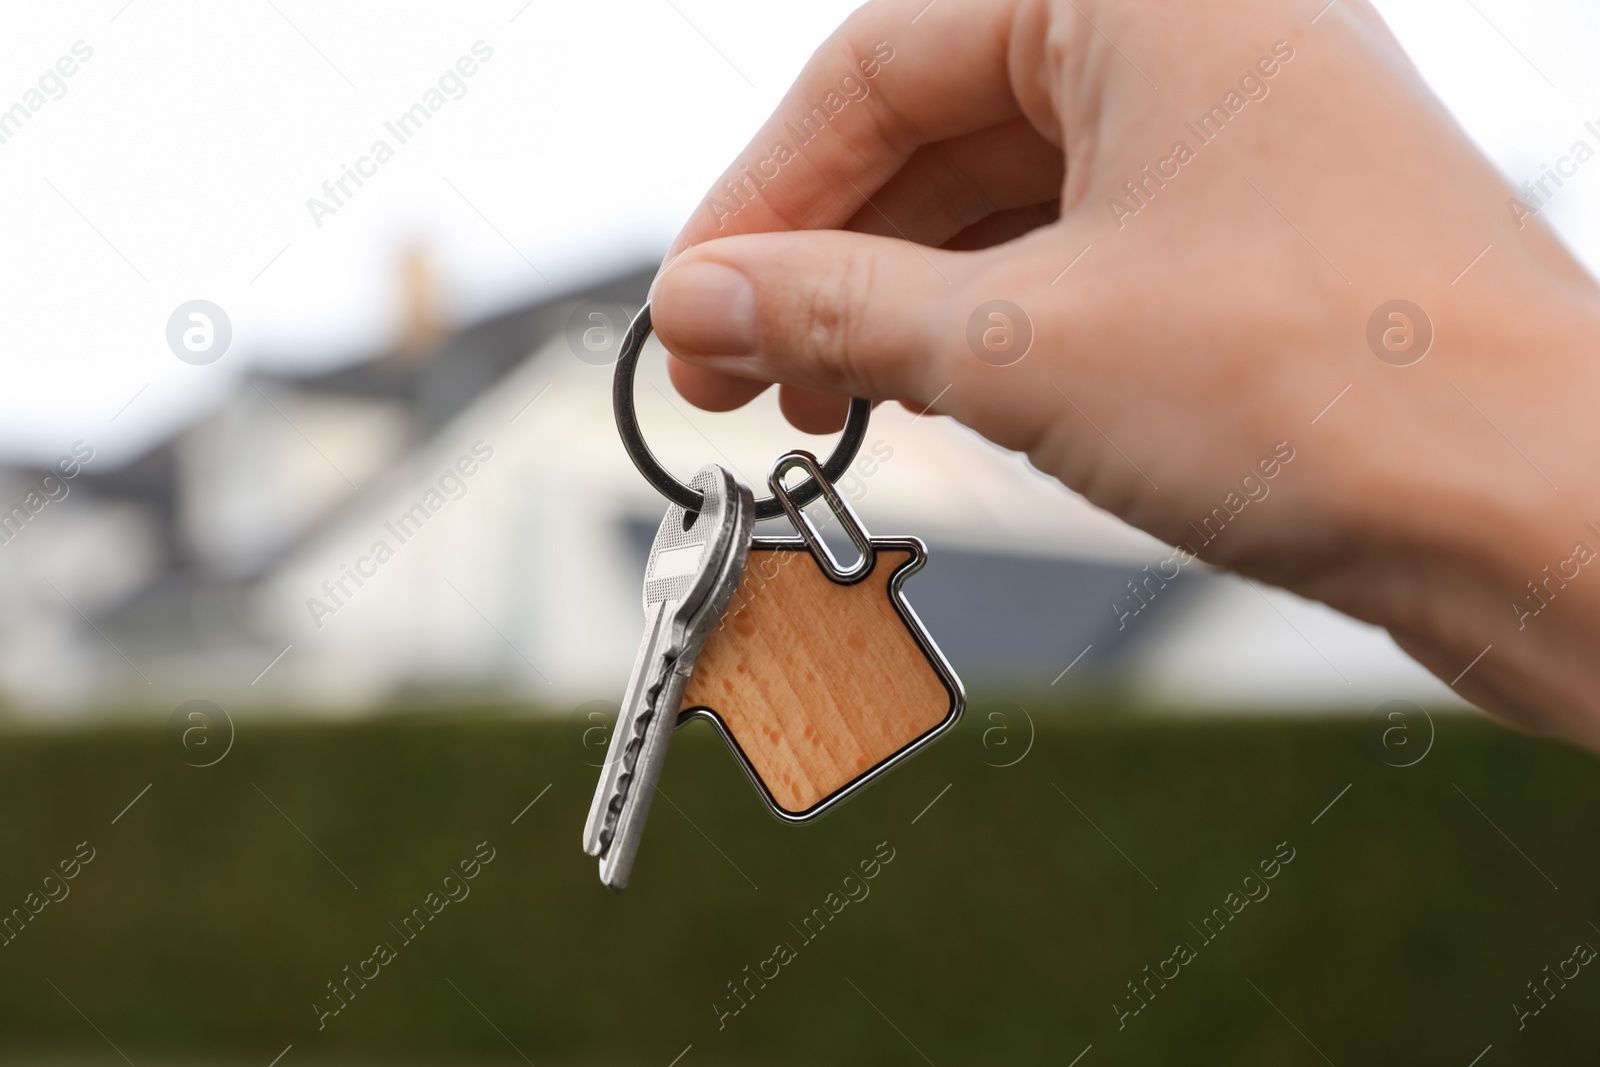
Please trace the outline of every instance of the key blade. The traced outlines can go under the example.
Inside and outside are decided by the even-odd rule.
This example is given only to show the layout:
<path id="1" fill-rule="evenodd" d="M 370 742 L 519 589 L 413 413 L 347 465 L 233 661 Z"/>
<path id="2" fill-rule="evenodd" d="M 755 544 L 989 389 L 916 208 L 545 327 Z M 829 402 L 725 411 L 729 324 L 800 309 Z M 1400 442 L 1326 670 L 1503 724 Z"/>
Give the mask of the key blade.
<path id="1" fill-rule="evenodd" d="M 667 508 L 646 564 L 644 602 L 647 624 L 585 826 L 584 849 L 590 855 L 607 857 L 620 831 L 635 825 L 641 828 L 664 756 L 664 742 L 655 739 L 656 709 L 660 700 L 681 700 L 682 678 L 675 682 L 673 669 L 687 650 L 690 668 L 703 640 L 695 641 L 694 622 L 712 606 L 718 618 L 733 590 L 727 588 L 729 551 L 738 551 L 740 574 L 754 520 L 750 491 L 728 472 L 715 464 L 703 467 L 689 483 L 704 498 L 700 511 L 692 516 L 677 504 Z M 645 803 L 634 819 L 634 800 L 642 795 Z M 631 830 L 628 837 L 636 851 L 639 830 Z M 667 716 L 675 727 L 676 707 Z M 631 854 L 622 869 L 631 867 Z"/>
<path id="2" fill-rule="evenodd" d="M 664 753 L 655 737 L 663 688 L 669 684 L 678 661 L 678 650 L 669 648 L 651 660 L 651 673 L 645 676 L 639 713 L 629 719 L 626 733 L 613 735 L 618 750 L 613 780 L 605 791 L 597 790 L 597 802 L 591 813 L 595 821 L 593 842 L 597 850 L 589 854 L 603 856 L 609 854 L 618 836 L 629 823 L 635 798 L 641 795 L 641 788 L 652 791 Z M 646 806 L 650 797 L 644 793 Z"/>
<path id="3" fill-rule="evenodd" d="M 653 666 L 661 657 L 662 645 L 672 637 L 672 619 L 668 602 L 658 602 L 647 610 L 646 628 L 612 734 L 584 830 L 584 850 L 589 855 L 598 856 L 604 853 L 609 834 L 602 840 L 608 807 L 619 791 L 619 780 L 625 772 L 626 738 L 632 736 L 641 707 L 646 699 Z"/>
<path id="4" fill-rule="evenodd" d="M 627 792 L 618 807 L 608 846 L 599 861 L 599 873 L 602 883 L 618 893 L 626 887 L 665 761 L 666 750 L 676 723 L 676 708 L 681 702 L 686 680 L 677 660 L 664 664 L 665 674 L 650 689 L 650 713 L 642 728 L 639 748 Z"/>
<path id="5" fill-rule="evenodd" d="M 724 516 L 729 535 L 721 551 L 714 581 L 700 608 L 678 618 L 683 630 L 674 655 L 661 661 L 662 676 L 647 689 L 649 715 L 640 738 L 639 752 L 627 794 L 619 806 L 613 835 L 598 867 L 602 882 L 618 893 L 626 887 L 658 784 L 670 738 L 676 727 L 685 688 L 701 650 L 730 602 L 746 566 L 754 524 L 754 501 L 750 489 L 734 480 L 730 511 Z"/>

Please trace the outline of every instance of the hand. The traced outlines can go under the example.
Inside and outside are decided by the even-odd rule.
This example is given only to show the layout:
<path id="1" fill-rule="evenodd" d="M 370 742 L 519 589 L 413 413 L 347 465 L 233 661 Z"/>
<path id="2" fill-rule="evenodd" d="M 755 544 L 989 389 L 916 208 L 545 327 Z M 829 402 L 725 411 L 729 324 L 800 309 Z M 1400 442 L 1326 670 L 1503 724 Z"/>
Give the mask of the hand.
<path id="1" fill-rule="evenodd" d="M 858 11 L 822 48 L 678 238 L 653 291 L 654 319 L 680 392 L 702 408 L 731 409 L 779 381 L 783 412 L 803 430 L 837 428 L 847 395 L 897 401 L 958 419 L 1134 525 L 1207 560 L 1290 589 L 1387 628 L 1407 651 L 1470 699 L 1514 722 L 1600 748 L 1600 565 L 1600 507 L 1590 470 L 1599 450 L 1600 380 L 1587 354 L 1600 324 L 1595 285 L 1453 124 L 1367 4 L 1238 0 L 877 0 Z"/>

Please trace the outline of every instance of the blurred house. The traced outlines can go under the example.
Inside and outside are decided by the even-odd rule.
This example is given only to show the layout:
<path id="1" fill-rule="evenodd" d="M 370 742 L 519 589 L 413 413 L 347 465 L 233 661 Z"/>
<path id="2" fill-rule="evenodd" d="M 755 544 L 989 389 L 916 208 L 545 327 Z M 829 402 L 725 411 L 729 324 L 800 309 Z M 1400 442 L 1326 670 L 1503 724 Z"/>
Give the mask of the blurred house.
<path id="1" fill-rule="evenodd" d="M 0 694 L 25 713 L 131 706 L 167 709 L 192 698 L 265 708 L 347 710 L 398 700 L 503 694 L 561 711 L 585 700 L 619 698 L 640 636 L 642 562 L 665 503 L 634 471 L 617 438 L 610 409 L 611 361 L 624 316 L 638 308 L 654 268 L 442 334 L 426 302 L 425 264 L 407 263 L 407 324 L 391 349 L 324 374 L 256 374 L 222 405 L 135 460 L 113 468 L 91 460 L 0 549 Z M 1452 696 L 1379 632 L 1300 599 L 1191 566 L 1130 617 L 1130 583 L 1171 551 L 951 422 L 885 406 L 876 411 L 862 455 L 839 485 L 874 533 L 920 535 L 933 549 L 929 566 L 906 584 L 908 596 L 969 686 L 1028 691 L 1114 683 L 1154 701 L 1193 708 L 1368 707 L 1396 696 L 1435 702 Z M 784 423 L 770 394 L 737 414 L 692 413 L 670 388 L 658 346 L 642 359 L 636 393 L 642 421 L 658 455 L 678 472 L 721 461 L 759 488 L 771 458 L 797 445 L 823 454 L 832 442 L 799 435 Z M 22 498 L 47 470 L 0 470 L 0 503 Z"/>

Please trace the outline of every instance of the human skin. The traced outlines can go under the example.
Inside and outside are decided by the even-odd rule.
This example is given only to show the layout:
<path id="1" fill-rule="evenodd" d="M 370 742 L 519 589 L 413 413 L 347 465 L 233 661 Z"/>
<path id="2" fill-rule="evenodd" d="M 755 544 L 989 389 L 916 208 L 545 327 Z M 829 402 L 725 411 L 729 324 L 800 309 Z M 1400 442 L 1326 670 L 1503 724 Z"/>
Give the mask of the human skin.
<path id="1" fill-rule="evenodd" d="M 1387 629 L 1403 648 L 1468 699 L 1519 727 L 1600 748 L 1600 566 L 1571 563 L 1578 542 L 1600 553 L 1600 501 L 1590 472 L 1600 449 L 1600 372 L 1588 353 L 1600 331 L 1597 287 L 1537 217 L 1515 217 L 1510 189 L 1432 96 L 1377 14 L 1360 0 L 1235 0 L 876 0 L 858 11 L 822 46 L 726 178 L 758 164 L 787 133 L 885 41 L 894 55 L 793 159 L 735 206 L 721 182 L 676 240 L 652 292 L 655 329 L 671 353 L 675 386 L 701 408 L 729 410 L 777 382 L 784 413 L 802 430 L 836 429 L 847 395 L 900 403 L 957 419 L 1133 525 L 1219 565 L 1290 590 Z M 1407 367 L 1380 360 L 1366 342 L 1369 316 L 1397 297 L 1421 306 L 1435 329 L 1431 350 Z M 978 306 L 999 297 L 1022 307 L 1035 333 L 1026 357 L 1006 367 L 977 358 L 967 328 Z M 1280 441 L 1295 450 L 1262 499 L 1204 543 L 1195 528 Z M 1205 144 L 1189 128 L 1250 72 L 1266 87 Z M 1172 153 L 1179 140 L 1195 153 L 1134 212 L 1124 184 Z M 1268 78 L 1256 66 L 1281 41 L 1294 53 Z"/>

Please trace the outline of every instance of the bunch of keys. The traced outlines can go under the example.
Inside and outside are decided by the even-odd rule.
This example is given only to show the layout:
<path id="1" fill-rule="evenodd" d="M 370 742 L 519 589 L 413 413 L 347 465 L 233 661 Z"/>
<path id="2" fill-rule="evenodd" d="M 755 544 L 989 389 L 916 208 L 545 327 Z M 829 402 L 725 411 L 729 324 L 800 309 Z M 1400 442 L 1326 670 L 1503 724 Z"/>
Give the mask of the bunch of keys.
<path id="1" fill-rule="evenodd" d="M 863 441 L 871 404 L 853 399 L 841 442 L 826 464 L 799 450 L 778 458 L 768 476 L 772 496 L 756 502 L 749 487 L 719 465 L 705 465 L 686 486 L 666 471 L 642 440 L 633 403 L 633 372 L 651 328 L 648 304 L 630 325 L 615 372 L 614 407 L 624 444 L 639 471 L 672 502 L 650 549 L 644 584 L 645 629 L 584 831 L 584 851 L 598 857 L 601 881 L 617 892 L 626 887 L 674 728 L 697 717 L 715 725 L 773 813 L 789 823 L 815 819 L 955 726 L 966 700 L 959 680 L 903 596 L 902 583 L 926 563 L 927 549 L 917 538 L 871 538 L 831 484 L 847 469 Z M 802 508 L 821 496 L 860 557 L 843 568 Z M 799 535 L 791 538 L 752 538 L 755 521 L 787 515 Z M 810 477 L 792 489 L 784 479 L 797 468 Z"/>

